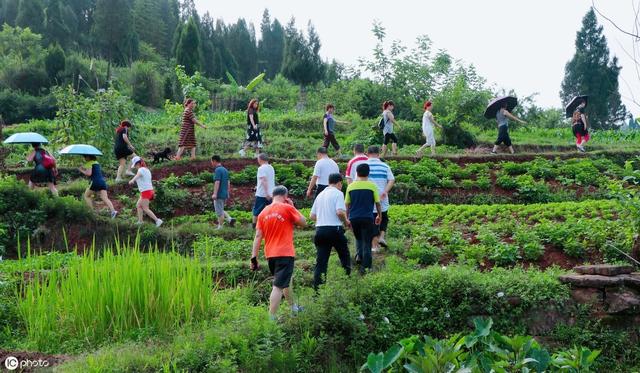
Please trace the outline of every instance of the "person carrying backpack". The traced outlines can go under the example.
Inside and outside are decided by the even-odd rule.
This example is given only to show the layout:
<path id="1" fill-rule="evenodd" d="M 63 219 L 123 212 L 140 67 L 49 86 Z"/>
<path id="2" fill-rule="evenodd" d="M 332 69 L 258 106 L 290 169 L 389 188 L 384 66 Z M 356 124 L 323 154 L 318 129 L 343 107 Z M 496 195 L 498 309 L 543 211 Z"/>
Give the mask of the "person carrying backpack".
<path id="1" fill-rule="evenodd" d="M 382 157 L 385 158 L 387 150 L 387 146 L 390 142 L 392 145 L 392 153 L 394 156 L 397 155 L 398 151 L 397 147 L 398 139 L 394 132 L 394 125 L 397 125 L 393 112 L 395 105 L 393 101 L 385 101 L 383 104 L 383 109 L 382 118 L 379 124 L 379 126 L 383 133 L 384 138 L 382 148 Z"/>
<path id="2" fill-rule="evenodd" d="M 29 181 L 29 188 L 34 189 L 38 186 L 46 184 L 53 196 L 58 196 L 58 191 L 56 188 L 56 181 L 57 171 L 55 158 L 42 147 L 40 143 L 32 143 L 33 151 L 27 156 L 26 160 L 29 162 L 34 162 L 35 166 L 31 174 Z"/>

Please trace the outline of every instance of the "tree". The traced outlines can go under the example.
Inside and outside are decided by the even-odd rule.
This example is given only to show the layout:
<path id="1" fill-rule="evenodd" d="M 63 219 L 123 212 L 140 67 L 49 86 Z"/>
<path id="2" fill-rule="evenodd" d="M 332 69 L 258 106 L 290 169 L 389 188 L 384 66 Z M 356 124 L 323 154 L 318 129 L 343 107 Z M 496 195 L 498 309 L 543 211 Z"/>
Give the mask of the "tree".
<path id="1" fill-rule="evenodd" d="M 71 13 L 61 1 L 62 0 L 50 0 L 44 12 L 44 35 L 48 44 L 56 43 L 65 48 L 69 46 L 73 37 L 71 29 L 68 25 L 69 18 L 65 17 Z"/>
<path id="2" fill-rule="evenodd" d="M 164 23 L 166 31 L 165 37 L 164 46 L 159 52 L 166 57 L 172 55 L 173 42 L 175 33 L 179 23 L 179 4 L 177 0 L 162 0 L 160 10 L 162 19 Z"/>
<path id="3" fill-rule="evenodd" d="M 48 76 L 51 81 L 56 81 L 59 73 L 65 69 L 66 63 L 66 59 L 64 51 L 58 44 L 56 44 L 48 49 L 47 54 L 45 58 L 45 68 Z"/>
<path id="4" fill-rule="evenodd" d="M 277 19 L 271 22 L 269 11 L 265 8 L 261 25 L 261 39 L 258 44 L 258 70 L 266 72 L 266 76 L 270 79 L 274 78 L 281 70 L 284 50 L 284 29 Z"/>
<path id="5" fill-rule="evenodd" d="M 619 90 L 618 76 L 621 69 L 618 65 L 618 59 L 614 57 L 610 59 L 607 41 L 603 33 L 603 27 L 599 25 L 593 8 L 591 8 L 583 19 L 581 30 L 577 32 L 575 45 L 576 49 L 575 55 L 567 64 L 565 68 L 565 77 L 563 81 L 560 96 L 565 104 L 578 94 L 584 94 L 589 95 L 589 105 L 587 111 L 589 115 L 591 126 L 598 129 L 612 129 L 626 117 L 626 108 L 622 105 Z"/>
<path id="6" fill-rule="evenodd" d="M 92 35 L 95 43 L 101 55 L 105 57 L 110 63 L 122 64 L 131 64 L 137 55 L 138 39 L 133 28 L 133 19 L 129 0 L 98 0 L 94 14 L 94 22 Z"/>
<path id="7" fill-rule="evenodd" d="M 257 69 L 257 50 L 255 38 L 255 33 L 253 26 L 249 26 L 244 19 L 239 19 L 236 23 L 229 26 L 224 35 L 225 46 L 233 56 L 238 66 L 238 73 L 236 78 L 242 85 L 246 83 L 256 75 Z"/>
<path id="8" fill-rule="evenodd" d="M 194 18 L 190 18 L 189 20 L 182 30 L 180 38 L 176 50 L 176 59 L 178 64 L 184 66 L 185 70 L 188 75 L 193 75 L 196 71 L 200 71 L 202 68 L 202 62 L 200 38 L 199 31 Z"/>
<path id="9" fill-rule="evenodd" d="M 162 17 L 162 13 L 161 4 L 156 0 L 135 0 L 133 7 L 133 16 L 135 27 L 135 31 L 141 41 L 143 41 L 154 47 L 158 52 L 163 53 L 167 41 L 166 36 L 167 31 L 166 26 Z"/>
<path id="10" fill-rule="evenodd" d="M 44 12 L 41 0 L 20 0 L 16 20 L 16 25 L 25 28 L 29 28 L 36 33 L 42 34 L 44 21 Z"/>
<path id="11" fill-rule="evenodd" d="M 304 35 L 295 28 L 295 21 L 293 18 L 288 24 L 285 33 L 285 44 L 283 61 L 282 66 L 282 74 L 287 78 L 298 84 L 305 86 L 321 81 L 324 76 L 324 65 L 318 53 L 320 48 L 319 40 L 311 25 L 309 32 L 309 40 L 305 39 Z"/>
<path id="12" fill-rule="evenodd" d="M 12 26 L 16 26 L 16 20 L 18 12 L 18 7 L 21 0 L 4 0 L 3 2 L 1 19 L 2 17 L 2 24 L 7 24 Z"/>

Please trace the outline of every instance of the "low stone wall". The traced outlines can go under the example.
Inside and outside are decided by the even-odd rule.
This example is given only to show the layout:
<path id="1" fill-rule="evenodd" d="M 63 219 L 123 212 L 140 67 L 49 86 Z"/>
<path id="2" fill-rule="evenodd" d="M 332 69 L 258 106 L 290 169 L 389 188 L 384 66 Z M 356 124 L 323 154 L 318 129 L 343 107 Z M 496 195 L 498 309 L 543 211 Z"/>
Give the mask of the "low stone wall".
<path id="1" fill-rule="evenodd" d="M 575 274 L 571 274 L 560 276 L 559 280 L 570 286 L 573 300 L 576 304 L 588 305 L 592 311 L 592 316 L 614 327 L 630 331 L 635 331 L 636 336 L 640 327 L 640 272 L 634 272 L 634 267 L 623 265 L 591 265 L 574 267 Z"/>

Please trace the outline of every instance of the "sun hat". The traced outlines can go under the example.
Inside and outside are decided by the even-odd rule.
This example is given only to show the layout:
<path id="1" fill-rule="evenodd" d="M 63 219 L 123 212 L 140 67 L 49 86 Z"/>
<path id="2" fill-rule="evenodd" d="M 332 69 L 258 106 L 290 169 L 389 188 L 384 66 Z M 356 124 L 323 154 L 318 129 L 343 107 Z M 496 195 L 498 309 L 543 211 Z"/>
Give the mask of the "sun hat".
<path id="1" fill-rule="evenodd" d="M 136 164 L 142 161 L 141 157 L 140 156 L 136 156 L 132 159 L 130 168 L 134 168 Z"/>

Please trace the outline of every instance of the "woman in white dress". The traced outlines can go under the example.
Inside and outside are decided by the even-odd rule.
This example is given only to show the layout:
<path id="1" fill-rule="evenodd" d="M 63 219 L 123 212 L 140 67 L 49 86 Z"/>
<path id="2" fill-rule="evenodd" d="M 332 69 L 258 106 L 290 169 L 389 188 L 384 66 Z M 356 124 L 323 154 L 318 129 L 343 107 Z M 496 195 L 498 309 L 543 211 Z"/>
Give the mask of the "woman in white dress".
<path id="1" fill-rule="evenodd" d="M 424 105 L 424 112 L 422 120 L 422 128 L 423 134 L 426 139 L 426 141 L 424 145 L 418 149 L 417 153 L 418 157 L 423 155 L 423 150 L 427 147 L 431 147 L 431 154 L 434 155 L 436 154 L 436 144 L 434 132 L 434 126 L 436 126 L 442 130 L 442 126 L 436 122 L 432 113 L 431 114 L 432 106 L 432 101 L 427 101 Z"/>

